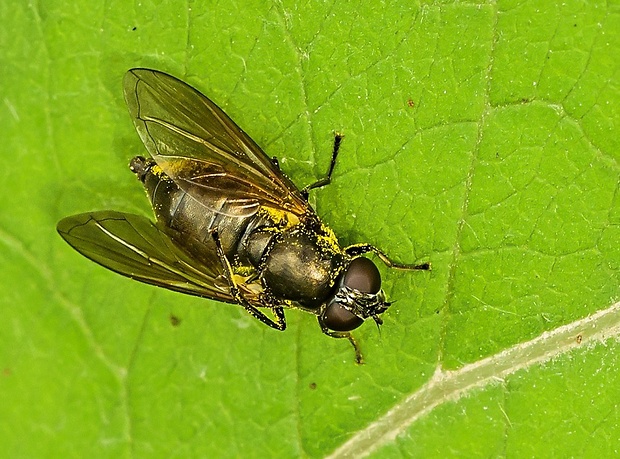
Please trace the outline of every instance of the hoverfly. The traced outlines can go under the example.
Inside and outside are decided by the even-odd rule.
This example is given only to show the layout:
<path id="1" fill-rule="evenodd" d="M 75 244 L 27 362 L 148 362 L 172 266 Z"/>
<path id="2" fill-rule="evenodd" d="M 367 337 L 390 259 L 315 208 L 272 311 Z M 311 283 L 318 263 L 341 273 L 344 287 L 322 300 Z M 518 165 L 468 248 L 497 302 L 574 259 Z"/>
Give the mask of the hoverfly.
<path id="1" fill-rule="evenodd" d="M 334 233 L 322 222 L 308 202 L 308 191 L 330 184 L 342 136 L 336 134 L 330 167 L 326 177 L 299 190 L 281 170 L 276 159 L 272 159 L 214 103 L 195 89 L 170 75 L 158 71 L 138 68 L 128 71 L 124 79 L 124 94 L 133 122 L 151 158 L 137 156 L 130 161 L 130 168 L 144 186 L 156 217 L 155 223 L 142 216 L 112 211 L 89 212 L 64 218 L 57 225 L 58 232 L 75 250 L 102 266 L 133 279 L 183 293 L 240 305 L 255 318 L 278 331 L 286 329 L 285 308 L 298 308 L 316 315 L 322 332 L 332 337 L 348 339 L 354 347 L 358 364 L 362 362 L 360 350 L 350 332 L 369 318 L 382 325 L 380 316 L 390 305 L 382 291 L 379 271 L 371 260 L 360 255 L 374 252 L 388 267 L 411 270 L 429 270 L 429 263 L 403 265 L 393 262 L 379 249 L 369 244 L 357 244 L 341 248 Z M 264 310 L 271 310 L 271 318 Z"/>

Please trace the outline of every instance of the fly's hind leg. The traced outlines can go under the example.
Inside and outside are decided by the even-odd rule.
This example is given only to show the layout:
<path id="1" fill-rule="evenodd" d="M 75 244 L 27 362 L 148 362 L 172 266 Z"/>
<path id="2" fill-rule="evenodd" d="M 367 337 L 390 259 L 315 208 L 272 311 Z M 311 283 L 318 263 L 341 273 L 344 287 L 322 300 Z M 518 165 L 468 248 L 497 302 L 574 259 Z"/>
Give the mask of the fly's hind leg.
<path id="1" fill-rule="evenodd" d="M 323 333 L 333 338 L 342 339 L 346 339 L 350 342 L 354 349 L 355 353 L 356 363 L 360 365 L 364 363 L 362 354 L 359 345 L 355 339 L 350 332 L 341 332 L 329 330 L 322 322 L 319 315 L 318 320 L 319 324 Z"/>
<path id="2" fill-rule="evenodd" d="M 301 194 L 307 199 L 311 189 L 319 188 L 327 185 L 331 183 L 331 176 L 335 167 L 338 154 L 341 142 L 344 136 L 339 133 L 335 133 L 334 143 L 330 166 L 327 173 L 325 177 L 305 187 L 301 190 Z"/>
<path id="3" fill-rule="evenodd" d="M 428 262 L 413 265 L 403 264 L 392 261 L 383 251 L 369 244 L 362 243 L 360 244 L 356 244 L 346 247 L 344 250 L 347 255 L 354 257 L 370 252 L 376 254 L 387 267 L 402 270 L 430 270 L 432 265 Z"/>
<path id="4" fill-rule="evenodd" d="M 275 321 L 267 316 L 256 307 L 247 301 L 241 293 L 234 279 L 234 274 L 231 266 L 222 247 L 217 229 L 212 229 L 211 235 L 215 243 L 219 259 L 224 269 L 224 273 L 229 285 L 230 293 L 238 304 L 242 306 L 245 310 L 255 318 L 272 328 L 282 331 L 286 329 L 286 322 L 283 307 L 271 304 L 265 304 L 264 307 L 270 307 L 274 313 Z"/>

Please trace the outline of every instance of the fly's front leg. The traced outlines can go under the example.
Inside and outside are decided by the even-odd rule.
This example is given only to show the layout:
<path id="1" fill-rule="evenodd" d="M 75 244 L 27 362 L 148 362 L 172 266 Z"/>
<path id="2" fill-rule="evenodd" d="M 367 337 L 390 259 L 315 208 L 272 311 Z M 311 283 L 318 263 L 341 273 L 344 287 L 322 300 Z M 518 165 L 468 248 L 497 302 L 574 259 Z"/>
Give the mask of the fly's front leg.
<path id="1" fill-rule="evenodd" d="M 281 302 L 280 302 L 269 293 L 268 294 L 268 290 L 264 290 L 259 296 L 259 302 L 265 307 L 269 307 L 276 318 L 276 323 L 280 323 L 284 325 L 283 331 L 286 326 L 286 322 L 284 313 L 284 309 Z"/>
<path id="2" fill-rule="evenodd" d="M 265 303 L 264 307 L 270 307 L 274 313 L 275 321 L 268 317 L 257 308 L 246 300 L 241 293 L 234 279 L 234 275 L 230 263 L 223 250 L 217 229 L 212 229 L 211 235 L 215 243 L 218 256 L 224 270 L 224 274 L 228 282 L 230 293 L 238 304 L 242 306 L 249 313 L 255 318 L 267 325 L 275 329 L 282 331 L 286 329 L 286 322 L 283 307 Z"/>
<path id="3" fill-rule="evenodd" d="M 319 188 L 327 185 L 331 183 L 331 176 L 335 167 L 338 154 L 341 142 L 344 136 L 339 133 L 335 133 L 334 144 L 333 149 L 332 156 L 329 169 L 326 176 L 319 180 L 303 188 L 301 191 L 302 196 L 306 199 L 308 198 L 309 192 L 312 189 Z"/>
<path id="4" fill-rule="evenodd" d="M 369 244 L 362 243 L 360 244 L 356 244 L 346 247 L 344 250 L 347 255 L 354 257 L 370 252 L 376 254 L 387 267 L 402 270 L 430 270 L 431 266 L 429 262 L 413 265 L 401 264 L 393 261 L 381 250 Z"/>
<path id="5" fill-rule="evenodd" d="M 350 342 L 354 349 L 355 353 L 356 363 L 360 365 L 364 363 L 362 354 L 359 345 L 355 339 L 350 332 L 343 332 L 333 331 L 329 329 L 323 324 L 321 320 L 321 316 L 319 316 L 318 319 L 319 324 L 323 333 L 331 337 L 339 339 L 346 339 Z"/>

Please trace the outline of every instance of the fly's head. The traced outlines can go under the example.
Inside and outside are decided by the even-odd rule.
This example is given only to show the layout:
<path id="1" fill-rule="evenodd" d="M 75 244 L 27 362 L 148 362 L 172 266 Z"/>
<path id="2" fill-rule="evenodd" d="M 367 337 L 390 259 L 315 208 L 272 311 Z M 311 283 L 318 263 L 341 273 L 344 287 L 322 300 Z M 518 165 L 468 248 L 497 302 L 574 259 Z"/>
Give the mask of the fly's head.
<path id="1" fill-rule="evenodd" d="M 391 303 L 385 301 L 385 295 L 381 287 L 381 281 L 380 274 L 375 264 L 367 258 L 359 257 L 352 261 L 338 282 L 335 295 L 328 302 L 320 317 L 320 322 L 330 330 L 338 332 L 347 332 L 359 327 L 365 319 L 372 318 L 379 325 L 383 324 L 379 315 L 386 311 Z"/>

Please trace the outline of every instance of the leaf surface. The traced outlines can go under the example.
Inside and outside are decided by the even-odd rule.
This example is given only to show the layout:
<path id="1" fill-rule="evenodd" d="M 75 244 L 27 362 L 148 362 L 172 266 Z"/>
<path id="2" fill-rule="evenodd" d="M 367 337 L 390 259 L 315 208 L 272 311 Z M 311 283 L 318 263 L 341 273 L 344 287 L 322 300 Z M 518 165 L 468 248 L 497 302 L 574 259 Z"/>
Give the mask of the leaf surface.
<path id="1" fill-rule="evenodd" d="M 0 331 L 0 391 L 3 395 L 0 441 L 8 457 L 316 457 L 373 454 L 377 457 L 516 456 L 610 456 L 618 450 L 617 311 L 609 307 L 620 299 L 619 86 L 620 8 L 615 2 L 543 4 L 536 2 L 307 3 L 289 2 L 139 2 L 16 2 L 0 0 L 0 61 L 2 164 L 2 200 L 0 204 L 0 303 L 5 316 Z M 145 153 L 123 102 L 121 80 L 132 67 L 149 67 L 171 73 L 198 88 L 223 108 L 302 187 L 322 176 L 328 168 L 334 130 L 346 135 L 332 185 L 312 194 L 314 207 L 345 245 L 370 241 L 401 262 L 432 261 L 430 274 L 382 270 L 385 290 L 394 302 L 379 333 L 368 323 L 357 332 L 367 364 L 356 367 L 349 343 L 323 336 L 313 316 L 290 310 L 285 334 L 266 328 L 235 306 L 192 298 L 132 282 L 97 266 L 72 251 L 55 232 L 56 222 L 67 215 L 106 209 L 152 216 L 142 189 L 126 166 L 132 156 Z M 588 316 L 594 317 L 596 333 L 585 326 Z M 567 338 L 550 347 L 550 336 Z"/>

